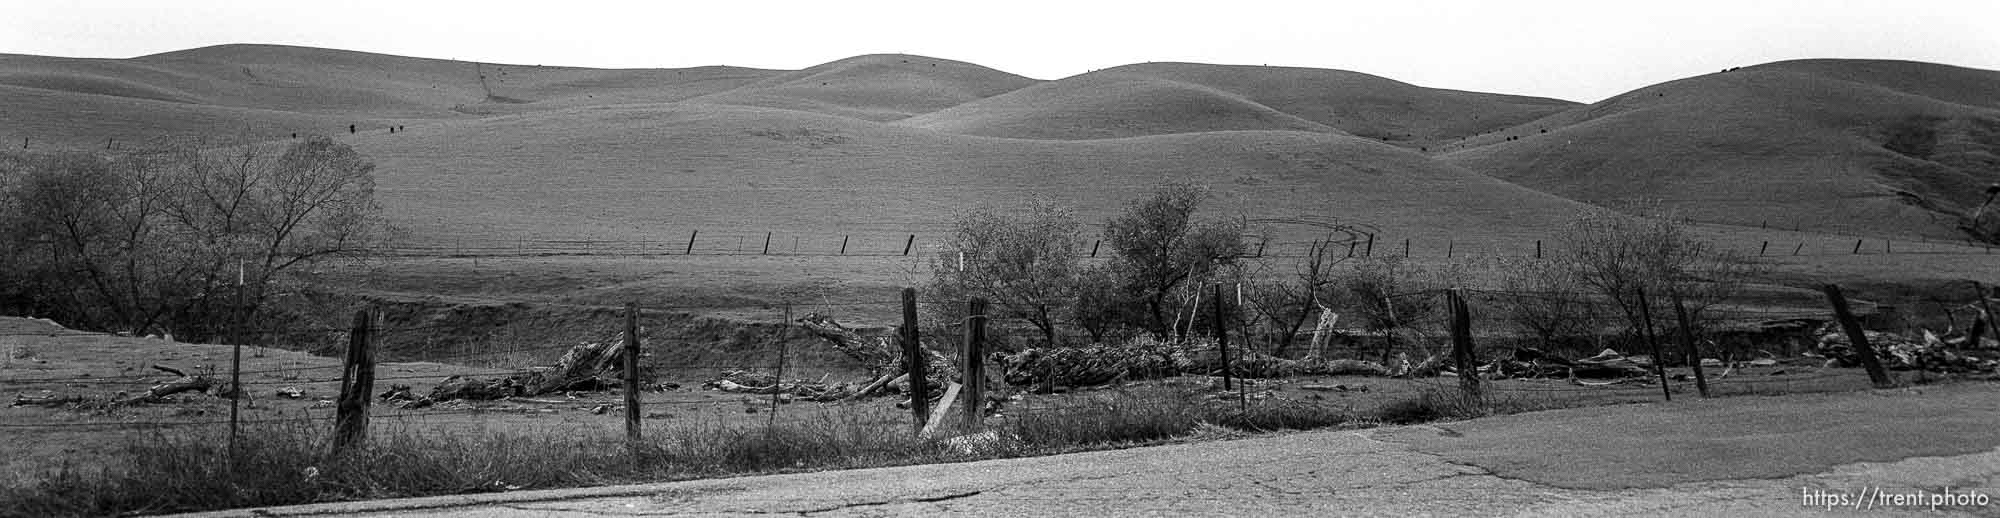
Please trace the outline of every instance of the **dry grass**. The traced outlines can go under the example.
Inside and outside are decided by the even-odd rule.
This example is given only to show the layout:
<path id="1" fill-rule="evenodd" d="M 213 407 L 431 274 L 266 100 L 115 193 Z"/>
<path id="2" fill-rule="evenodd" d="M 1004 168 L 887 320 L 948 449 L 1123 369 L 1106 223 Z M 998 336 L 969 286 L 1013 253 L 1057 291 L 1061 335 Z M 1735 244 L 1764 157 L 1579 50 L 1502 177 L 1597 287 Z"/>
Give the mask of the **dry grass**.
<path id="1" fill-rule="evenodd" d="M 538 430 L 436 430 L 392 425 L 376 427 L 367 446 L 340 456 L 328 455 L 325 426 L 267 426 L 248 429 L 232 461 L 218 429 L 162 431 L 131 437 L 102 466 L 60 465 L 31 483 L 0 488 L 0 498 L 12 503 L 0 516 L 85 516 L 206 510 L 328 501 L 553 488 L 750 474 L 885 466 L 1039 454 L 1139 444 L 1182 437 L 1218 427 L 1255 430 L 1312 428 L 1351 422 L 1345 410 L 1256 405 L 1246 413 L 1183 391 L 1121 391 L 1081 404 L 994 422 L 992 440 L 916 438 L 904 418 L 872 412 L 794 409 L 772 426 L 751 418 L 680 421 L 649 428 L 635 450 L 612 430 L 551 427 Z"/>

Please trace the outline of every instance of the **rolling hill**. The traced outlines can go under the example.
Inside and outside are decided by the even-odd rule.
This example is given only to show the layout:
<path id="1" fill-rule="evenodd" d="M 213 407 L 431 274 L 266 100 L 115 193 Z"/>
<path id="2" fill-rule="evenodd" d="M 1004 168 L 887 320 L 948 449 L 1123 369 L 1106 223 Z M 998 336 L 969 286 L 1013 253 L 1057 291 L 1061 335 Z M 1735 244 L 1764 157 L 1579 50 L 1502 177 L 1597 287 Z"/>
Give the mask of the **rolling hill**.
<path id="1" fill-rule="evenodd" d="M 0 55 L 0 140 L 9 147 L 98 149 L 166 134 L 278 140 L 295 133 L 333 133 L 379 158 L 383 201 L 405 226 L 445 235 L 478 237 L 647 234 L 665 220 L 677 226 L 740 224 L 901 231 L 962 207 L 1039 192 L 1103 212 L 1163 179 L 1193 179 L 1215 185 L 1225 210 L 1250 215 L 1336 215 L 1426 235 L 1540 235 L 1587 203 L 1622 209 L 1652 199 L 1699 220 L 1902 236 L 1957 237 L 1956 220 L 2000 174 L 2000 72 L 1895 61 L 1814 60 L 1773 63 L 1662 83 L 1588 105 L 1550 99 L 1427 88 L 1351 71 L 1145 62 L 1044 82 L 964 62 L 900 54 L 860 55 L 794 71 L 725 67 L 619 70 L 481 63 L 273 45 L 222 45 L 120 60 Z M 1467 198 L 1465 214 L 1435 214 L 1435 203 L 1457 204 Z M 389 125 L 409 125 L 411 132 L 388 134 Z"/>
<path id="2" fill-rule="evenodd" d="M 837 241 L 842 233 L 901 234 L 937 235 L 952 212 L 983 205 L 1008 206 L 1033 196 L 1075 205 L 1086 222 L 1098 221 L 1167 180 L 1192 180 L 1216 187 L 1212 215 L 1247 218 L 1317 216 L 1369 222 L 1392 235 L 1461 236 L 1460 251 L 1546 234 L 1586 206 L 1437 162 L 1410 150 L 1346 135 L 1296 131 L 1226 131 L 1078 141 L 1010 139 L 960 135 L 795 110 L 695 103 L 580 108 L 437 125 L 421 132 L 363 135 L 348 140 L 378 162 L 377 195 L 393 220 L 423 237 L 496 241 L 518 238 L 632 240 L 680 243 L 695 229 L 818 234 Z M 1450 199 L 1455 210 L 1443 211 L 1411 200 Z"/>
<path id="3" fill-rule="evenodd" d="M 7 115 L 0 139 L 69 146 L 101 145 L 108 139 L 138 141 L 160 136 L 198 134 L 234 138 L 245 134 L 253 139 L 288 138 L 291 133 L 344 133 L 350 123 L 369 130 L 420 121 L 460 119 L 598 104 L 672 102 L 742 86 L 777 72 L 733 67 L 619 70 L 488 64 L 276 45 L 224 45 L 125 59 L 87 59 L 0 54 L 0 112 Z"/>
<path id="4" fill-rule="evenodd" d="M 2000 72 L 1907 62 L 1856 60 L 1807 60 L 1753 66 L 1651 86 L 1460 143 L 1440 159 L 1524 186 L 1621 210 L 1653 199 L 1687 217 L 1747 225 L 1795 226 L 1858 233 L 1963 238 L 1958 219 L 1984 198 L 1983 187 L 2000 180 Z"/>
<path id="5" fill-rule="evenodd" d="M 1110 68 L 1048 83 L 910 119 L 908 125 L 958 133 L 1026 138 L 1079 139 L 1241 129 L 1278 129 L 1312 131 L 1337 131 L 1418 148 L 1519 124 L 1572 107 L 1575 103 L 1551 99 L 1426 88 L 1365 74 L 1338 70 L 1283 67 L 1215 65 L 1185 63 L 1147 63 Z"/>
<path id="6" fill-rule="evenodd" d="M 1032 79 L 972 64 L 923 56 L 882 54 L 858 56 L 772 76 L 737 88 L 696 98 L 700 102 L 769 107 L 838 115 L 873 121 L 889 121 L 938 110 L 1018 89 L 1038 82 Z"/>

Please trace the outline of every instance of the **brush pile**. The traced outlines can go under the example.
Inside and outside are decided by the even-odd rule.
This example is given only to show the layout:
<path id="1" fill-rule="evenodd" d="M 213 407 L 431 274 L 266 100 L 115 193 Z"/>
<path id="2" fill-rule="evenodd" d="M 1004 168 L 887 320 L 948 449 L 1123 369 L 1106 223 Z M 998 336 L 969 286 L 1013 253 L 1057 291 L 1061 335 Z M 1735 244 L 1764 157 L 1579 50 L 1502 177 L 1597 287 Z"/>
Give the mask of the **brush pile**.
<path id="1" fill-rule="evenodd" d="M 1994 340 L 1981 337 L 1978 344 L 1972 344 L 1973 336 L 1958 336 L 1943 338 L 1925 329 L 1918 337 L 1874 331 L 1863 331 L 1883 368 L 1894 370 L 1917 370 L 1948 373 L 1992 373 L 2000 366 L 2000 361 L 1993 358 Z M 1831 367 L 1861 367 L 1861 358 L 1846 334 L 1837 326 L 1829 325 L 1820 329 L 1818 345 L 1813 354 L 1827 358 L 1827 365 Z M 1979 349 L 1978 353 L 1968 352 L 1968 349 Z"/>
<path id="2" fill-rule="evenodd" d="M 1032 348 L 1000 356 L 999 361 L 1007 383 L 1018 386 L 1063 387 L 1095 386 L 1122 381 L 1162 378 L 1183 374 L 1222 375 L 1224 366 L 1220 349 L 1213 342 L 1197 341 L 1173 342 L 1142 337 L 1116 344 L 1095 344 L 1077 347 Z M 1273 378 L 1320 375 L 1388 375 L 1391 371 L 1377 363 L 1359 360 L 1307 358 L 1288 359 L 1255 352 L 1234 351 L 1228 362 L 1228 374 L 1244 378 Z"/>
<path id="3" fill-rule="evenodd" d="M 814 382 L 799 380 L 783 383 L 773 374 L 742 370 L 722 371 L 718 377 L 704 383 L 703 388 L 727 392 L 766 395 L 778 394 L 788 399 L 797 399 L 821 402 L 840 401 L 854 396 L 860 388 L 854 383 L 837 383 L 829 384 L 824 381 Z"/>

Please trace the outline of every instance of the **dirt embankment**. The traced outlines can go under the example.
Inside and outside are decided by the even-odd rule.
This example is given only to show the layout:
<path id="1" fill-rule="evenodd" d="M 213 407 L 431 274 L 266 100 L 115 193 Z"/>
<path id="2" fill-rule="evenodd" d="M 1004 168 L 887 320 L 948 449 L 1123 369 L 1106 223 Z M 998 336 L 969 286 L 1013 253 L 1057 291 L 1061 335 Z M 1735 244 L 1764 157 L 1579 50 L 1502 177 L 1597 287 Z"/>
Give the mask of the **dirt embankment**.
<path id="1" fill-rule="evenodd" d="M 280 314 L 315 316 L 289 318 L 285 324 L 273 324 L 275 345 L 335 357 L 344 348 L 355 309 L 369 308 L 381 312 L 381 330 L 377 335 L 378 361 L 422 361 L 506 368 L 518 368 L 551 363 L 569 347 L 584 342 L 612 340 L 622 336 L 626 310 L 618 307 L 461 300 L 430 296 L 412 300 L 360 295 L 319 294 L 286 307 Z M 858 370 L 860 366 L 794 325 L 787 331 L 778 318 L 762 321 L 666 310 L 642 310 L 639 316 L 640 336 L 646 354 L 642 361 L 665 372 L 694 374 L 728 369 L 776 367 L 782 352 L 786 363 L 799 372 L 841 372 Z"/>

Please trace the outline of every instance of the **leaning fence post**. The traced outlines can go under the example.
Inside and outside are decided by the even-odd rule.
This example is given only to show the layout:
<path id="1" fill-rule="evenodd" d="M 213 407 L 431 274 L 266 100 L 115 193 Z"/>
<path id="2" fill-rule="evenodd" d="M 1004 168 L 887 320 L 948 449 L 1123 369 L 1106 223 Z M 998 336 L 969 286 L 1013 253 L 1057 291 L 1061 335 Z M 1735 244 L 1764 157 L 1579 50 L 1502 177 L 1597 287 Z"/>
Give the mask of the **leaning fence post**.
<path id="1" fill-rule="evenodd" d="M 337 454 L 357 445 L 365 439 L 367 424 L 367 412 L 374 378 L 371 352 L 373 336 L 372 316 L 368 310 L 358 310 L 354 316 L 348 347 L 344 359 L 340 393 L 336 407 L 336 419 L 333 452 Z"/>
<path id="2" fill-rule="evenodd" d="M 911 407 L 914 427 L 913 431 L 920 435 L 929 418 L 930 413 L 926 370 L 928 358 L 923 353 L 919 338 L 919 330 L 917 322 L 916 289 L 907 287 L 902 290 L 901 308 L 903 321 L 898 334 L 904 354 L 904 361 L 910 382 Z"/>
<path id="3" fill-rule="evenodd" d="M 1667 377 L 1664 371 L 1664 361 L 1658 341 L 1653 329 L 1653 323 L 1650 313 L 1650 301 L 1642 288 L 1638 288 L 1636 292 L 1642 319 L 1642 336 L 1651 349 L 1655 370 L 1662 387 L 1664 400 L 1671 401 L 1671 392 Z"/>
<path id="4" fill-rule="evenodd" d="M 767 422 L 767 428 L 774 427 L 780 405 L 784 403 L 781 398 L 784 392 L 783 381 L 788 353 L 788 345 L 786 341 L 792 324 L 791 311 L 791 305 L 788 301 L 783 307 L 783 323 L 780 328 L 777 340 L 779 351 L 776 369 L 770 410 Z"/>
<path id="5" fill-rule="evenodd" d="M 983 421 L 984 393 L 985 377 L 983 367 L 983 361 L 987 302 L 984 298 L 974 297 L 968 303 L 967 320 L 965 324 L 965 346 L 963 358 L 963 383 L 965 394 L 963 405 L 965 424 L 968 429 L 978 429 Z"/>
<path id="6" fill-rule="evenodd" d="M 1704 398 L 1710 397 L 1700 356 L 1699 350 L 1693 338 L 1690 319 L 1678 291 L 1674 291 L 1671 296 L 1679 325 L 1681 342 L 1687 361 L 1693 372 L 1700 396 Z"/>
<path id="7" fill-rule="evenodd" d="M 1882 388 L 1893 386 L 1893 382 L 1885 371 L 1859 322 L 1853 315 L 1839 287 L 1833 284 L 1826 284 L 1823 289 L 1843 329 L 1848 336 L 1851 344 L 1875 387 Z"/>
<path id="8" fill-rule="evenodd" d="M 640 423 L 641 416 L 640 387 L 638 360 L 640 353 L 640 344 L 638 320 L 638 311 L 636 303 L 627 303 L 626 308 L 623 349 L 621 361 L 624 381 L 625 419 L 627 439 L 636 463 L 641 434 Z"/>
<path id="9" fill-rule="evenodd" d="M 1482 397 L 1477 363 L 1471 334 L 1469 309 L 1465 303 L 1460 289 L 1447 290 L 1447 299 L 1452 318 L 1450 332 L 1453 345 L 1453 355 L 1463 396 L 1474 405 L 1480 404 Z"/>

